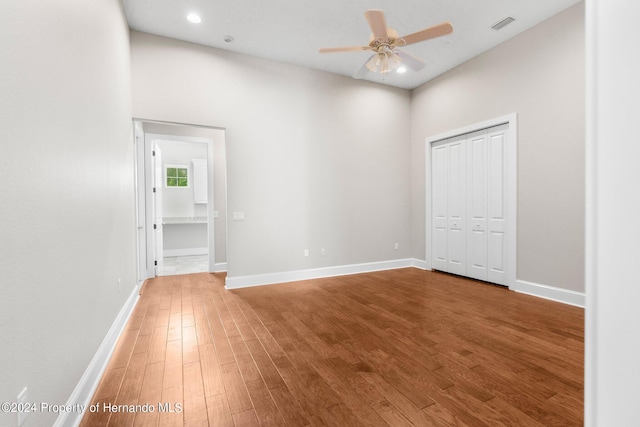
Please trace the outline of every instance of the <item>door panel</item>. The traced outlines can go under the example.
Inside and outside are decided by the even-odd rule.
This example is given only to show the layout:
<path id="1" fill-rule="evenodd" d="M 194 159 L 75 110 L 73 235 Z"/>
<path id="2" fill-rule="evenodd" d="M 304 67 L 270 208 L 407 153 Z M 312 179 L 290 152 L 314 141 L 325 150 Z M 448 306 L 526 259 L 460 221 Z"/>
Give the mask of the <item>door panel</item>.
<path id="1" fill-rule="evenodd" d="M 467 182 L 469 196 L 468 201 L 469 214 L 467 243 L 468 247 L 467 258 L 467 276 L 482 280 L 487 280 L 487 154 L 487 138 L 486 131 L 467 137 L 467 147 L 469 154 L 469 178 Z"/>
<path id="2" fill-rule="evenodd" d="M 489 235 L 489 245 L 492 249 L 489 253 L 489 260 L 488 280 L 494 283 L 500 284 L 504 284 L 505 266 L 505 255 L 504 251 L 505 243 L 505 233 L 492 231 Z"/>
<path id="3" fill-rule="evenodd" d="M 445 227 L 436 227 L 434 231 L 433 241 L 434 241 L 433 247 L 434 253 L 434 268 L 443 271 L 447 271 L 447 231 Z"/>
<path id="4" fill-rule="evenodd" d="M 447 245 L 447 176 L 448 150 L 446 145 L 432 146 L 432 204 L 433 208 L 432 234 L 433 268 L 438 270 L 447 271 L 448 266 Z"/>
<path id="5" fill-rule="evenodd" d="M 466 174 L 467 170 L 466 157 L 465 140 L 461 139 L 448 144 L 449 153 L 448 172 L 448 203 L 447 207 L 448 213 L 448 271 L 457 274 L 464 275 L 466 271 L 466 207 L 467 203 L 466 196 Z"/>
<path id="6" fill-rule="evenodd" d="M 504 132 L 500 132 L 489 135 L 490 168 L 489 169 L 489 217 L 493 220 L 497 220 L 504 221 L 505 214 L 504 195 Z"/>
<path id="7" fill-rule="evenodd" d="M 506 125 L 490 130 L 488 137 L 489 163 L 488 200 L 488 228 L 490 236 L 488 243 L 489 262 L 488 269 L 488 281 L 500 284 L 506 284 L 505 265 L 506 260 L 505 245 L 506 241 L 505 236 L 506 227 L 505 206 L 505 160 Z"/>

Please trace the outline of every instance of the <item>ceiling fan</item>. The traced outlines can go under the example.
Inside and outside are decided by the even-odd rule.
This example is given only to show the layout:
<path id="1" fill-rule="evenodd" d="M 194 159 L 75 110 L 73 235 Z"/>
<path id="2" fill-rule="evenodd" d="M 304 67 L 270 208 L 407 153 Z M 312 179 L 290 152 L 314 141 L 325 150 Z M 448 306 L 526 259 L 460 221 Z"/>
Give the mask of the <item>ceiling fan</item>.
<path id="1" fill-rule="evenodd" d="M 368 46 L 355 46 L 319 49 L 320 53 L 346 52 L 371 50 L 375 53 L 370 57 L 355 77 L 359 76 L 368 70 L 385 74 L 396 69 L 404 64 L 417 71 L 421 70 L 425 65 L 425 61 L 397 48 L 453 33 L 453 28 L 449 21 L 400 37 L 395 29 L 386 26 L 383 10 L 372 9 L 364 13 L 372 32 Z"/>

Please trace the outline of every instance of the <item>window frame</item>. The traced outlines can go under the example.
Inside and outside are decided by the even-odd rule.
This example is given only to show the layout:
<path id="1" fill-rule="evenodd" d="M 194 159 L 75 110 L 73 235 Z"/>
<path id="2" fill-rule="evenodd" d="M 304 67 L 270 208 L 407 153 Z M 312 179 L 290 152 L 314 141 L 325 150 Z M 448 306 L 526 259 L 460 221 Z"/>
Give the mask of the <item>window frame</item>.
<path id="1" fill-rule="evenodd" d="M 191 188 L 191 174 L 190 169 L 188 165 L 164 164 L 164 187 L 172 189 L 181 188 Z M 186 175 L 183 177 L 180 176 L 179 173 L 175 176 L 169 176 L 169 169 L 183 169 L 186 171 Z M 176 178 L 176 185 L 169 185 L 169 178 Z M 183 186 L 179 185 L 179 180 L 184 177 L 186 180 L 186 185 Z"/>

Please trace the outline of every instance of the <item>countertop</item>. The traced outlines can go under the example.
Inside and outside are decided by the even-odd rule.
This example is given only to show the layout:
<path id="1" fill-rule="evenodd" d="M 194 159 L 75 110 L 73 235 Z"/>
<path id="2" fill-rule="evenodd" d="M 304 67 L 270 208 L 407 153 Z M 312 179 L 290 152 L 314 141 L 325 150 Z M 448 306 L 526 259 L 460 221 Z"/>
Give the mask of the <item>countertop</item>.
<path id="1" fill-rule="evenodd" d="M 196 224 L 207 223 L 207 216 L 196 216 L 194 217 L 163 217 L 163 224 L 167 225 L 176 224 Z"/>

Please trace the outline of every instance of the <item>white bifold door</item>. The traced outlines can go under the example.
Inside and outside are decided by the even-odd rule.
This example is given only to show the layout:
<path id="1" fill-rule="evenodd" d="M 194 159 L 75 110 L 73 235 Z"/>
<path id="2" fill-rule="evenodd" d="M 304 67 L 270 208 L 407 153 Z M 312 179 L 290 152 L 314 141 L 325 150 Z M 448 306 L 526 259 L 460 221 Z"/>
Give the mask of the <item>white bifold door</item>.
<path id="1" fill-rule="evenodd" d="M 434 269 L 499 284 L 506 285 L 506 228 L 505 179 L 505 146 L 508 142 L 508 124 L 487 129 L 433 143 L 431 147 L 432 175 L 432 264 Z"/>

